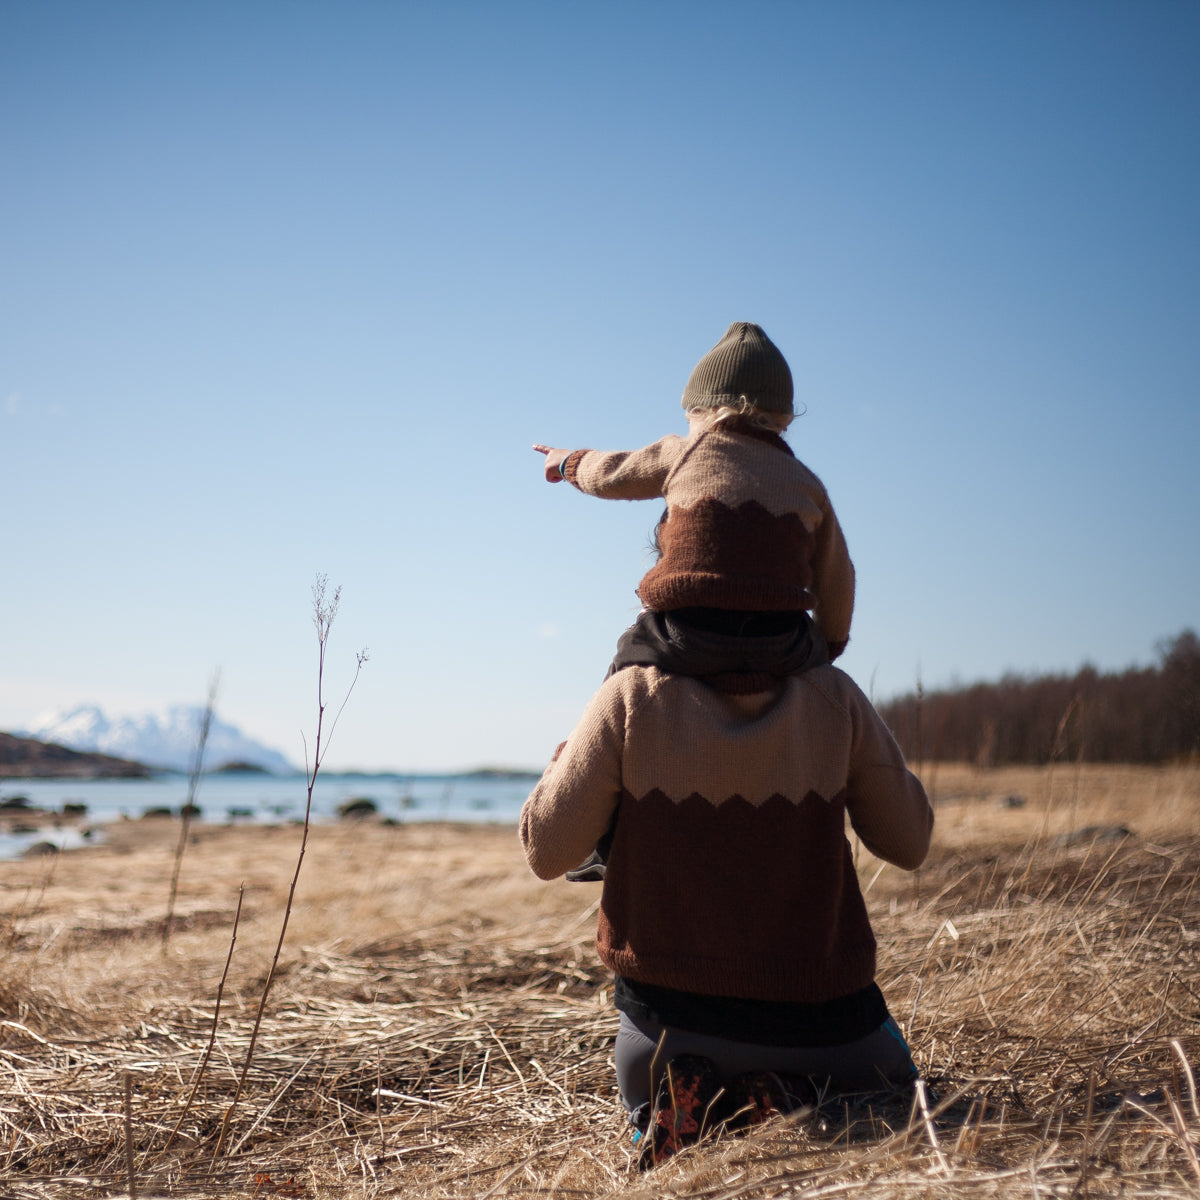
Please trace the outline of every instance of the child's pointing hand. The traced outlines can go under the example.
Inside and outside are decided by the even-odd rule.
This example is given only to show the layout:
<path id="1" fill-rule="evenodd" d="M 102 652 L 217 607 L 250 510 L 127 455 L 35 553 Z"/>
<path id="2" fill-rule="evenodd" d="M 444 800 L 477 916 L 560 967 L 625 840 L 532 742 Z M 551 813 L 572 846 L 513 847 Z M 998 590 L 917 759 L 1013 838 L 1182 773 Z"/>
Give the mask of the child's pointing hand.
<path id="1" fill-rule="evenodd" d="M 555 483 L 562 481 L 565 477 L 562 471 L 562 465 L 572 452 L 566 449 L 555 448 L 540 444 L 534 444 L 532 449 L 546 456 L 544 467 L 545 478 L 548 482 Z"/>

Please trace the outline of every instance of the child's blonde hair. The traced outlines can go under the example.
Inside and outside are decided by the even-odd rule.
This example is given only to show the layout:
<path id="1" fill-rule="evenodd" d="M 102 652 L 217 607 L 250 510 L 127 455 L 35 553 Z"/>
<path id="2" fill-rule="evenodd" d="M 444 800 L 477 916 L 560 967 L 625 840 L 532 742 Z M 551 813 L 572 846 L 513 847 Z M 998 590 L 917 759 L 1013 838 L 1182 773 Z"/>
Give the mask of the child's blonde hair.
<path id="1" fill-rule="evenodd" d="M 778 435 L 788 428 L 794 418 L 794 414 L 761 410 L 748 396 L 742 395 L 732 401 L 715 407 L 691 408 L 686 410 L 688 419 L 708 428 L 736 419 L 748 422 L 755 427 Z"/>

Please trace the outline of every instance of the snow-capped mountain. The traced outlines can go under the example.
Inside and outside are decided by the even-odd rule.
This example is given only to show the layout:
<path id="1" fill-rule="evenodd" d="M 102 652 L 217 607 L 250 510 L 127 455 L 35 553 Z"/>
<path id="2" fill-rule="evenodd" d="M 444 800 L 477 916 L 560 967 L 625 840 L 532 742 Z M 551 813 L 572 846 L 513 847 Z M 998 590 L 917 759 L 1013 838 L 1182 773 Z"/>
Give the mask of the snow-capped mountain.
<path id="1" fill-rule="evenodd" d="M 81 705 L 74 708 L 50 712 L 40 717 L 21 735 L 83 751 L 91 751 L 137 761 L 152 766 L 184 771 L 191 770 L 204 711 L 202 706 L 173 705 L 163 712 L 108 718 L 97 705 Z M 207 771 L 231 763 L 247 763 L 275 773 L 286 774 L 296 770 L 280 752 L 255 741 L 213 715 L 205 750 L 204 767 Z"/>

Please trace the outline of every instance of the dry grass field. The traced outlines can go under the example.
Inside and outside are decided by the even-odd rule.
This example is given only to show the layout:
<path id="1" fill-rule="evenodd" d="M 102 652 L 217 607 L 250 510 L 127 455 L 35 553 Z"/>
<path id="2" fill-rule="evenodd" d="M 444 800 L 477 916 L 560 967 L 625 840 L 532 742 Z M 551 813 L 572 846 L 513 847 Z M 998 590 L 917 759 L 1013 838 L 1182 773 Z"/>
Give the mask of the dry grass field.
<path id="1" fill-rule="evenodd" d="M 610 1059 L 615 1017 L 592 943 L 597 887 L 539 883 L 527 872 L 512 828 L 352 825 L 313 828 L 302 867 L 295 908 L 241 1096 L 233 1105 L 297 859 L 299 828 L 197 827 L 182 865 L 175 931 L 165 948 L 161 936 L 178 825 L 170 820 L 124 822 L 104 846 L 0 867 L 0 1196 L 155 1196 L 322 1197 L 431 1196 L 829 1197 L 1200 1196 L 1200 900 L 1200 769 L 1059 767 L 1054 770 L 925 769 L 939 815 L 933 854 L 916 877 L 860 854 L 859 867 L 881 948 L 879 980 L 929 1086 L 929 1115 L 904 1104 L 873 1110 L 833 1103 L 739 1136 L 718 1136 L 650 1173 L 638 1174 L 615 1094 Z"/>

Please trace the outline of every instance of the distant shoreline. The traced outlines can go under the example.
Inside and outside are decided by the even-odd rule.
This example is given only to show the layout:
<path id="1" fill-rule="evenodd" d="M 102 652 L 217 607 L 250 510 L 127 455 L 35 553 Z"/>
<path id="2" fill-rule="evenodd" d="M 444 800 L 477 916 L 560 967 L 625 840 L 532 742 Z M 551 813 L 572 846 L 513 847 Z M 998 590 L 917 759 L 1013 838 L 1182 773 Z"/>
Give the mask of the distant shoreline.
<path id="1" fill-rule="evenodd" d="M 188 775 L 185 769 L 157 766 L 94 752 L 76 750 L 57 744 L 0 732 L 0 786 L 6 781 L 36 780 L 85 780 L 155 778 Z M 432 778 L 518 780 L 540 778 L 541 769 L 486 765 L 462 770 L 357 769 L 327 770 L 327 774 L 350 777 L 375 778 L 428 779 Z M 297 769 L 287 772 L 276 771 L 248 761 L 233 761 L 205 770 L 204 777 L 238 774 L 257 775 L 275 779 L 306 778 L 304 771 Z"/>
<path id="2" fill-rule="evenodd" d="M 149 778 L 153 772 L 144 764 L 103 754 L 73 750 L 67 747 L 0 732 L 0 778 L 35 779 L 64 779 Z"/>
<path id="3" fill-rule="evenodd" d="M 186 802 L 194 803 L 193 820 L 247 824 L 290 824 L 302 820 L 307 810 L 314 825 L 341 820 L 347 807 L 384 822 L 405 824 L 446 820 L 471 823 L 513 823 L 538 777 L 515 770 L 476 772 L 445 774 L 392 773 L 379 775 L 321 772 L 310 799 L 305 775 L 218 771 L 207 773 L 195 789 L 185 773 L 160 772 L 133 778 L 19 777 L 0 778 L 0 860 L 11 860 L 39 841 L 93 842 L 115 824 L 146 817 L 179 819 Z"/>

